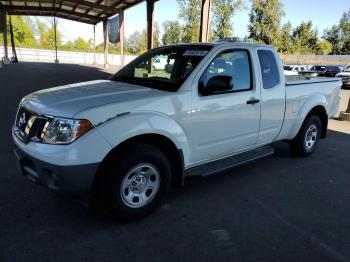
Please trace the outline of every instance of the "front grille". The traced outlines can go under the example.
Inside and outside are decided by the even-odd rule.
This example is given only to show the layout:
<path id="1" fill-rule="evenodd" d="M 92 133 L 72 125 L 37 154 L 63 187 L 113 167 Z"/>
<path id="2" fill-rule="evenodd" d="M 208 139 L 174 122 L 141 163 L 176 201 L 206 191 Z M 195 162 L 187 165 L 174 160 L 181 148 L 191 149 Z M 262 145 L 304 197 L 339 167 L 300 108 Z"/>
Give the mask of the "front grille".
<path id="1" fill-rule="evenodd" d="M 20 106 L 17 113 L 15 125 L 14 132 L 19 139 L 25 143 L 27 143 L 30 141 L 34 141 L 41 142 L 42 138 L 41 136 L 43 131 L 46 126 L 50 123 L 51 119 L 48 117 L 40 115 L 29 110 L 22 106 Z"/>
<path id="2" fill-rule="evenodd" d="M 350 84 L 350 76 L 341 76 L 342 82 L 345 84 Z"/>

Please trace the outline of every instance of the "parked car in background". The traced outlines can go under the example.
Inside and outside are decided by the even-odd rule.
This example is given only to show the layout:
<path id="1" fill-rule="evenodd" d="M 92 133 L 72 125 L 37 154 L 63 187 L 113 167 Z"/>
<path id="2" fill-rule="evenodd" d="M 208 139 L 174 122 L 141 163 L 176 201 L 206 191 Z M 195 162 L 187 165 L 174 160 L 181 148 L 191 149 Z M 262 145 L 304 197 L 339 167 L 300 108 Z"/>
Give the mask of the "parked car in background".
<path id="1" fill-rule="evenodd" d="M 314 76 L 312 77 L 318 76 L 318 75 L 323 73 L 326 69 L 327 66 L 325 65 L 316 65 L 312 66 L 309 70 L 301 71 L 299 73 L 299 75 Z"/>
<path id="2" fill-rule="evenodd" d="M 326 66 L 325 70 L 317 76 L 333 77 L 334 77 L 339 73 L 341 72 L 341 68 L 338 66 Z"/>
<path id="3" fill-rule="evenodd" d="M 314 65 L 305 65 L 306 70 L 310 70 Z"/>
<path id="4" fill-rule="evenodd" d="M 298 75 L 300 71 L 304 71 L 307 70 L 306 66 L 302 65 L 285 65 L 283 66 L 284 70 L 284 74 L 287 75 Z"/>
<path id="5" fill-rule="evenodd" d="M 344 70 L 336 75 L 336 76 L 341 78 L 342 80 L 343 86 L 349 88 L 350 88 L 350 63 Z"/>

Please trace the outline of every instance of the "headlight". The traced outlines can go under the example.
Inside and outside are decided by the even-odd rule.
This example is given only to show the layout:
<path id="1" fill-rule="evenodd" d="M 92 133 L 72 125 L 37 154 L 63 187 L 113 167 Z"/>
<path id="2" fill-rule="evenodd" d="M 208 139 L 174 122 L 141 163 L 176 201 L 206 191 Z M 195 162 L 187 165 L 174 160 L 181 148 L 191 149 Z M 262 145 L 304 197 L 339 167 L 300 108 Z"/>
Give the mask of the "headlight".
<path id="1" fill-rule="evenodd" d="M 87 120 L 63 119 L 65 118 L 53 118 L 53 119 L 43 131 L 41 136 L 44 143 L 53 144 L 68 144 L 72 142 L 88 131 L 93 128 L 93 125 Z"/>

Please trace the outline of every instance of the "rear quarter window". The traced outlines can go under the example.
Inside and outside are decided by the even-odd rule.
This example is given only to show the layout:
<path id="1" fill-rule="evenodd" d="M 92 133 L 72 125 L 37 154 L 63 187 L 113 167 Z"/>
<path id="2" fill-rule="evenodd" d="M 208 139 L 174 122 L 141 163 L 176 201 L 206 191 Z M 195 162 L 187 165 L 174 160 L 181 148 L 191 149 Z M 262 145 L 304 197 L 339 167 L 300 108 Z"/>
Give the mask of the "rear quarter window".
<path id="1" fill-rule="evenodd" d="M 268 89 L 272 88 L 277 85 L 280 81 L 280 76 L 279 71 L 274 53 L 272 51 L 268 50 L 258 50 L 258 55 L 263 83 L 263 87 L 264 89 Z"/>

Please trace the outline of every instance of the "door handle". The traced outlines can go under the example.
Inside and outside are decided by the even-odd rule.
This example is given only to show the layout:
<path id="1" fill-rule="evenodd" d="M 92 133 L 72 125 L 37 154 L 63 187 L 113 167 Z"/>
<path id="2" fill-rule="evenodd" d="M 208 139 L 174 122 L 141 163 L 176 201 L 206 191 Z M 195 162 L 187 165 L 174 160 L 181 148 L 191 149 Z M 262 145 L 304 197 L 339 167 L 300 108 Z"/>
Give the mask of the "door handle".
<path id="1" fill-rule="evenodd" d="M 249 104 L 256 104 L 260 102 L 260 101 L 261 100 L 257 99 L 252 98 L 252 99 L 247 101 L 246 103 Z"/>

